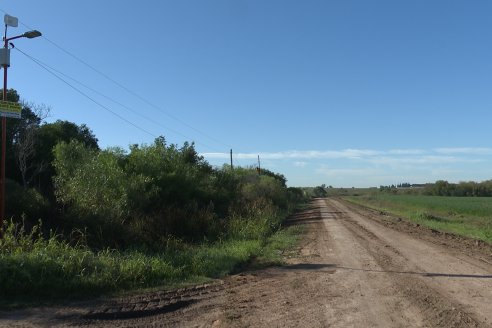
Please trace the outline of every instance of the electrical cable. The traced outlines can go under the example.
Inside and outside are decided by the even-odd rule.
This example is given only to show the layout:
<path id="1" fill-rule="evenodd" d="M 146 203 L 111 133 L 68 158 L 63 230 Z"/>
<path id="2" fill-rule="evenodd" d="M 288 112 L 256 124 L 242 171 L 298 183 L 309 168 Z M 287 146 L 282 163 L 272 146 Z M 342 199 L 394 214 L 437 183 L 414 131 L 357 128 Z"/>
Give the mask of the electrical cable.
<path id="1" fill-rule="evenodd" d="M 172 132 L 185 138 L 185 139 L 192 140 L 192 139 L 180 132 L 170 128 L 160 123 L 154 119 L 152 119 L 147 116 L 116 100 L 89 86 L 78 80 L 45 63 L 31 55 L 28 55 L 31 60 L 36 60 L 40 64 L 53 71 L 78 84 L 83 87 L 108 100 L 120 106 L 134 114 L 162 128 Z M 209 145 L 202 142 L 192 141 L 196 144 L 199 144 L 207 148 L 211 149 L 215 151 L 221 151 Z M 28 53 L 23 52 L 24 56 Z"/>
<path id="2" fill-rule="evenodd" d="M 159 137 L 158 136 L 139 126 L 130 121 L 99 102 L 68 82 L 45 66 L 34 58 L 29 55 L 16 47 L 14 49 L 18 51 L 31 60 L 39 66 L 55 77 L 86 98 L 100 107 L 117 117 L 123 121 L 145 133 L 155 138 Z"/>
<path id="3" fill-rule="evenodd" d="M 134 91 L 120 83 L 103 72 L 88 63 L 79 57 L 64 48 L 48 38 L 43 35 L 41 37 L 58 49 L 82 64 L 89 68 L 93 71 L 132 95 L 140 100 L 150 106 L 174 120 L 187 127 L 193 130 L 203 136 L 215 142 L 223 145 L 229 148 L 233 148 L 233 147 L 203 132 L 199 130 L 180 119 L 164 110 L 138 94 Z M 20 20 L 20 24 L 31 30 L 34 29 L 21 21 Z M 7 14 L 6 10 L 0 9 L 3 13 Z"/>
<path id="4" fill-rule="evenodd" d="M 230 148 L 235 148 L 230 145 L 223 142 L 199 130 L 164 110 L 125 86 L 90 64 L 50 39 L 43 35 L 44 36 L 40 36 L 53 46 L 64 53 L 119 87 L 160 112 L 205 137 L 217 143 L 221 144 Z M 65 80 L 54 72 L 60 74 L 99 95 L 107 99 L 136 114 L 135 111 L 123 104 L 107 96 L 77 80 L 43 63 L 39 60 L 16 48 L 16 49 L 49 73 L 67 85 L 78 93 L 82 95 L 100 107 L 114 115 L 125 122 L 142 131 L 156 138 L 154 134 L 128 120 L 91 97 Z M 172 132 L 188 139 L 191 139 L 179 132 L 164 126 L 139 113 L 137 115 L 158 125 Z M 201 142 L 194 142 L 196 143 L 216 151 L 220 151 L 215 148 Z M 31 30 L 34 29 L 33 28 L 19 20 L 20 24 Z M 232 158 L 242 166 L 238 156 L 236 155 Z M 0 8 L 3 13 L 7 14 L 7 12 Z"/>

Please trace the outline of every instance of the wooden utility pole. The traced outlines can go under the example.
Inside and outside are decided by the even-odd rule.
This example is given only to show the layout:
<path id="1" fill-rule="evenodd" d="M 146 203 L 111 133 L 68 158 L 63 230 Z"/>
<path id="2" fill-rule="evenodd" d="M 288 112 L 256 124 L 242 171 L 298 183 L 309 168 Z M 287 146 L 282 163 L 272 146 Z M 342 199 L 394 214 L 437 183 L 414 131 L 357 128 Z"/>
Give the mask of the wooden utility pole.
<path id="1" fill-rule="evenodd" d="M 230 160 L 231 170 L 233 170 L 233 159 L 232 154 L 233 152 L 231 148 L 230 150 Z"/>
<path id="2" fill-rule="evenodd" d="M 258 174 L 261 174 L 261 168 L 260 161 L 260 157 L 258 154 L 258 164 L 257 171 L 258 169 Z"/>

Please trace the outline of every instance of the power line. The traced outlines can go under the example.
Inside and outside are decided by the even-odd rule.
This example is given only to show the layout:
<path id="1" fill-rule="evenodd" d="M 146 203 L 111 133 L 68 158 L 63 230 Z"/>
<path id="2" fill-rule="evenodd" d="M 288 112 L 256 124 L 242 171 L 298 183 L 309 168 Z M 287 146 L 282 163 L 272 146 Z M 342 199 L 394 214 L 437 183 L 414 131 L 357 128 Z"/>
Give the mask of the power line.
<path id="1" fill-rule="evenodd" d="M 221 144 L 230 148 L 235 148 L 230 145 L 223 142 L 199 130 L 171 114 L 165 111 L 161 108 L 125 86 L 90 64 L 50 39 L 43 35 L 42 38 L 61 51 L 87 67 L 98 74 L 140 100 L 162 113 L 185 126 L 195 131 L 201 135 L 217 143 Z M 156 138 L 154 134 L 130 121 L 94 99 L 62 78 L 54 72 L 58 73 L 101 96 L 136 114 L 135 111 L 130 108 L 75 79 L 55 69 L 35 58 L 18 49 L 16 49 L 49 73 L 64 83 L 77 92 L 105 110 L 109 112 L 125 122 L 142 131 Z M 187 139 L 191 139 L 179 132 L 164 126 L 139 113 L 136 115 L 138 115 L 172 132 L 182 136 Z M 216 151 L 220 151 L 215 148 L 201 142 L 194 142 Z M 31 30 L 34 29 L 20 20 L 21 25 Z M 238 156 L 236 154 L 233 159 L 242 166 Z M 0 8 L 3 13 L 7 14 L 7 12 Z"/>
<path id="2" fill-rule="evenodd" d="M 18 48 L 13 48 L 15 49 L 31 60 L 52 75 L 64 83 L 77 92 L 97 105 L 115 116 L 127 123 L 147 134 L 155 138 L 159 137 L 158 136 L 139 126 L 130 121 L 99 102 L 85 93 L 84 92 L 68 82 L 57 74 L 46 67 L 40 62 L 36 59 L 32 57 Z"/>
<path id="3" fill-rule="evenodd" d="M 23 54 L 28 56 L 31 60 L 35 60 L 36 62 L 57 73 L 89 90 L 102 97 L 120 106 L 134 114 L 160 127 L 170 131 L 187 139 L 193 140 L 192 139 L 180 132 L 170 128 L 153 119 L 149 118 L 149 117 L 114 99 L 93 88 L 82 82 L 41 61 L 33 56 L 21 51 Z M 213 147 L 202 142 L 195 141 L 195 143 L 216 151 L 220 151 Z M 19 49 L 15 48 L 16 49 L 20 51 Z"/>
<path id="4" fill-rule="evenodd" d="M 239 159 L 239 155 L 237 153 L 233 153 L 233 156 L 234 162 L 238 163 L 235 165 L 238 166 L 243 167 L 243 166 L 240 160 Z"/>
<path id="5" fill-rule="evenodd" d="M 215 142 L 223 145 L 229 148 L 233 147 L 197 129 L 184 121 L 169 113 L 164 110 L 151 102 L 131 89 L 125 86 L 98 69 L 91 65 L 87 62 L 82 59 L 71 52 L 65 49 L 61 46 L 43 35 L 42 38 L 61 51 L 92 70 L 125 91 L 131 94 L 145 103 L 150 106 L 174 120 L 187 127 L 193 130 L 203 136 Z M 31 30 L 34 29 L 21 21 L 20 24 Z M 7 14 L 6 10 L 0 9 L 3 13 Z"/>

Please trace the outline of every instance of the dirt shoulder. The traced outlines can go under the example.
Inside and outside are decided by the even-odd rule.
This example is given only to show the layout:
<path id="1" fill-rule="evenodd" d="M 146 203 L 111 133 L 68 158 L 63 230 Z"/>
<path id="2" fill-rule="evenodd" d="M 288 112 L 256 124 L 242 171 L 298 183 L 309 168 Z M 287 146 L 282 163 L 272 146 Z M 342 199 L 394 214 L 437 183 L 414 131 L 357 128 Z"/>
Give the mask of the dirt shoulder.
<path id="1" fill-rule="evenodd" d="M 423 228 L 403 220 L 334 199 L 314 201 L 311 208 L 291 218 L 289 224 L 300 224 L 306 226 L 306 235 L 295 254 L 288 258 L 285 266 L 245 272 L 210 284 L 172 291 L 149 293 L 105 301 L 80 303 L 57 307 L 31 309 L 0 314 L 0 326 L 17 327 L 63 327 L 67 326 L 120 327 L 360 327 L 492 327 L 492 251 L 490 246 Z"/>

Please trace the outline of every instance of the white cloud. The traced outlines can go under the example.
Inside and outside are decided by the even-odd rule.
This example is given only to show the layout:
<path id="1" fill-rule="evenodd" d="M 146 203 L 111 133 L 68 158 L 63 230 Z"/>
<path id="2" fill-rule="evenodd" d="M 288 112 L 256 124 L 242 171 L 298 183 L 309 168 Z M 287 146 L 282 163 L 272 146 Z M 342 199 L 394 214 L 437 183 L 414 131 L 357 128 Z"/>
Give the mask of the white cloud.
<path id="1" fill-rule="evenodd" d="M 426 154 L 427 152 L 427 151 L 420 149 L 393 149 L 388 151 L 388 154 L 401 155 L 419 155 Z"/>
<path id="2" fill-rule="evenodd" d="M 382 174 L 383 172 L 382 170 L 378 170 L 371 168 L 349 168 L 345 169 L 337 168 L 331 168 L 323 165 L 316 169 L 316 173 L 331 177 L 355 176 L 361 177 L 359 176 L 370 176 Z"/>
<path id="3" fill-rule="evenodd" d="M 293 163 L 294 166 L 299 167 L 305 167 L 308 163 L 304 161 L 297 161 Z"/>
<path id="4" fill-rule="evenodd" d="M 298 150 L 275 152 L 241 153 L 233 154 L 236 159 L 256 160 L 259 155 L 262 160 L 285 160 L 289 159 L 298 160 L 293 163 L 305 163 L 309 160 L 336 159 L 342 159 L 362 161 L 366 161 L 375 164 L 385 165 L 416 164 L 459 163 L 472 163 L 481 161 L 480 156 L 492 155 L 492 148 L 438 148 L 433 150 L 411 149 L 395 149 L 383 151 L 378 150 L 362 149 L 328 150 L 319 150 L 297 151 Z M 214 159 L 229 159 L 230 153 L 201 153 L 205 158 Z M 473 157 L 469 156 L 476 155 Z"/>
<path id="5" fill-rule="evenodd" d="M 350 159 L 356 159 L 374 156 L 382 154 L 382 152 L 374 150 L 354 149 L 347 149 L 343 150 L 328 150 L 320 151 L 316 150 L 300 151 L 294 150 L 290 151 L 276 152 L 243 153 L 237 153 L 233 156 L 240 159 L 256 159 L 258 155 L 263 159 L 341 159 L 345 158 Z M 230 154 L 228 153 L 202 153 L 202 155 L 207 158 L 220 158 L 224 159 L 229 158 Z"/>
<path id="6" fill-rule="evenodd" d="M 491 155 L 492 153 L 492 148 L 482 148 L 464 147 L 462 148 L 437 148 L 433 150 L 436 152 L 442 154 L 457 154 L 476 155 Z"/>
<path id="7" fill-rule="evenodd" d="M 375 164 L 384 165 L 396 166 L 405 165 L 430 165 L 452 163 L 474 163 L 481 162 L 481 159 L 477 159 L 462 157 L 450 156 L 428 155 L 423 156 L 415 156 L 393 157 L 388 156 L 376 157 L 368 159 L 368 162 Z"/>
<path id="8" fill-rule="evenodd" d="M 460 148 L 446 147 L 448 148 L 422 149 L 393 149 L 385 150 L 363 149 L 321 150 L 309 150 L 303 151 L 295 150 L 274 152 L 244 153 L 235 153 L 233 157 L 239 161 L 239 165 L 255 163 L 259 154 L 263 166 L 285 174 L 288 180 L 292 181 L 297 185 L 317 185 L 324 183 L 341 186 L 374 186 L 392 184 L 403 182 L 419 183 L 430 182 L 442 179 L 450 181 L 473 180 L 479 181 L 489 179 L 492 174 L 490 170 L 492 159 L 492 148 L 482 148 L 476 147 Z M 202 153 L 204 157 L 212 161 L 226 163 L 230 158 L 230 153 Z"/>

